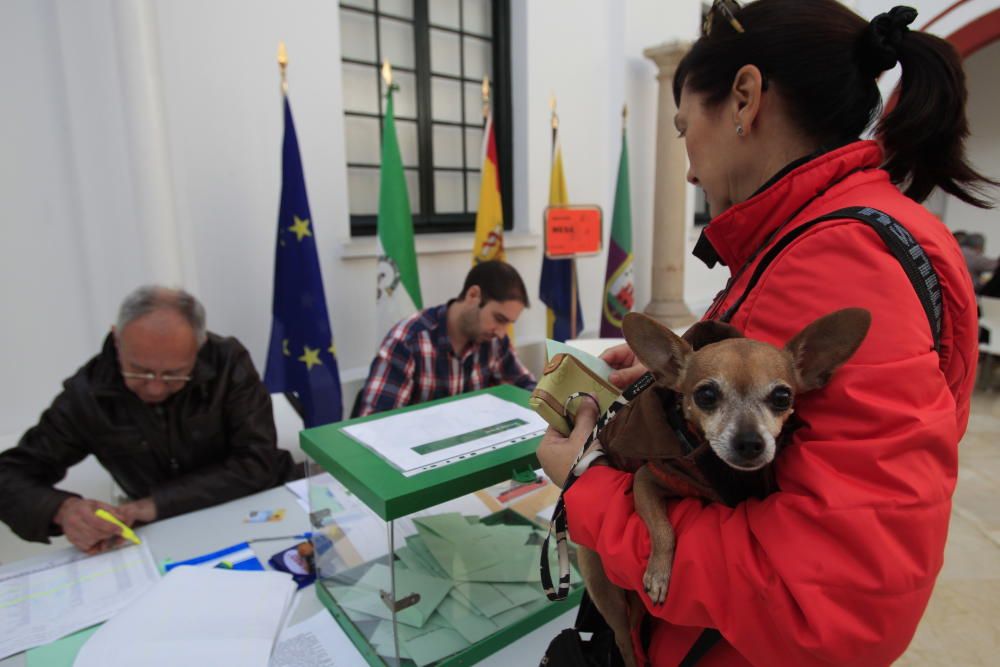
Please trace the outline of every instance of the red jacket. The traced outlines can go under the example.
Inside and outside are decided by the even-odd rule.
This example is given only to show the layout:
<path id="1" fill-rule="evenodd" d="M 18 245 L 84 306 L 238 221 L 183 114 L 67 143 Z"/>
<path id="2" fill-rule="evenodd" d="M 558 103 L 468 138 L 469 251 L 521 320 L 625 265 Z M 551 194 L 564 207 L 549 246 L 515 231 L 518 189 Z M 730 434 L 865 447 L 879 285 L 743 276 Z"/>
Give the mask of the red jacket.
<path id="1" fill-rule="evenodd" d="M 699 666 L 888 666 L 908 647 L 942 564 L 957 468 L 957 445 L 966 428 L 977 354 L 977 310 L 963 258 L 949 230 L 926 210 L 901 194 L 879 167 L 884 157 L 875 142 L 856 142 L 802 164 L 759 193 L 710 222 L 706 235 L 735 278 L 721 305 L 726 308 L 739 297 L 770 234 L 787 221 L 784 230 L 846 206 L 872 206 L 898 219 L 926 251 L 940 279 L 943 298 L 942 354 L 935 353 L 930 326 L 915 291 L 900 265 L 873 230 L 854 220 L 823 222 L 794 241 L 775 259 L 732 320 L 749 337 L 781 345 L 812 320 L 842 307 L 859 306 L 872 311 L 873 323 L 864 344 L 824 389 L 797 399 L 796 412 L 806 422 L 774 464 L 781 491 L 761 501 L 750 500 L 734 508 L 687 499 L 671 503 L 668 515 L 678 537 L 668 599 L 656 608 L 640 593 L 655 618 L 648 654 L 653 666 L 676 666 L 704 627 L 717 627 L 725 638 L 700 661 Z M 584 474 L 565 496 L 572 540 L 598 551 L 613 583 L 640 592 L 651 543 L 644 523 L 634 511 L 629 474 L 597 466 Z"/>

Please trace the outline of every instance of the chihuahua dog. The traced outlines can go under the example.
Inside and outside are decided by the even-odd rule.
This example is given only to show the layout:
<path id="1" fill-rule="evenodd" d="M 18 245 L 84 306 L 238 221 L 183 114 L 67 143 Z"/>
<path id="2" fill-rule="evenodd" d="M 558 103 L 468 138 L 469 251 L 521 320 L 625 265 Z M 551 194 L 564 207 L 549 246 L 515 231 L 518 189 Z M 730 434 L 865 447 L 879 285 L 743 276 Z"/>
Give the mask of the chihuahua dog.
<path id="1" fill-rule="evenodd" d="M 836 311 L 809 324 L 782 348 L 746 338 L 733 326 L 709 320 L 695 324 L 681 338 L 645 315 L 632 313 L 624 318 L 623 331 L 630 348 L 651 373 L 654 383 L 625 404 L 592 438 L 606 454 L 595 462 L 635 473 L 633 486 L 635 509 L 648 527 L 652 550 L 644 577 L 644 587 L 654 605 L 666 599 L 676 538 L 667 518 L 666 499 L 692 496 L 732 505 L 751 497 L 763 497 L 777 489 L 771 464 L 788 434 L 795 396 L 823 387 L 836 369 L 854 355 L 867 333 L 872 318 L 867 310 L 852 308 Z M 645 611 L 637 594 L 624 592 L 609 581 L 596 552 L 577 546 L 580 571 L 590 596 L 612 629 L 626 666 L 637 665 L 631 642 L 631 632 Z"/>

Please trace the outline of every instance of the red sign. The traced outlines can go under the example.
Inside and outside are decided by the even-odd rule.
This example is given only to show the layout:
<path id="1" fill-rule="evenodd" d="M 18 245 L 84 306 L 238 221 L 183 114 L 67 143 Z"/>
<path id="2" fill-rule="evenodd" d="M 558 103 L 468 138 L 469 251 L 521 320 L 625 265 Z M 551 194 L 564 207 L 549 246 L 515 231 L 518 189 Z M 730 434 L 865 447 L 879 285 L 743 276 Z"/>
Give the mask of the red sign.
<path id="1" fill-rule="evenodd" d="M 551 206 L 545 209 L 545 253 L 547 257 L 558 259 L 597 254 L 602 250 L 602 213 L 600 207 L 591 205 L 568 205 L 566 206 Z"/>

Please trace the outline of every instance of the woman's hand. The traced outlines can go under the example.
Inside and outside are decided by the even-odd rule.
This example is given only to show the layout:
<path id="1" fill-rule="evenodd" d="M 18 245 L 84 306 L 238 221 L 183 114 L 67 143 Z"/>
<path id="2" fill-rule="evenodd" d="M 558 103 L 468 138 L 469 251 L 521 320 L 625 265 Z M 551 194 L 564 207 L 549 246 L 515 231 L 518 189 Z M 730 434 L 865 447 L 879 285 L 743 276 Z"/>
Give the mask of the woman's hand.
<path id="1" fill-rule="evenodd" d="M 546 475 L 559 487 L 563 487 L 576 460 L 594 427 L 599 416 L 595 400 L 581 399 L 576 413 L 574 428 L 568 437 L 563 436 L 553 428 L 548 428 L 537 450 L 537 456 Z"/>
<path id="2" fill-rule="evenodd" d="M 640 378 L 648 370 L 638 359 L 626 342 L 611 348 L 600 355 L 601 359 L 610 365 L 615 371 L 609 377 L 610 382 L 620 389 L 624 389 Z"/>

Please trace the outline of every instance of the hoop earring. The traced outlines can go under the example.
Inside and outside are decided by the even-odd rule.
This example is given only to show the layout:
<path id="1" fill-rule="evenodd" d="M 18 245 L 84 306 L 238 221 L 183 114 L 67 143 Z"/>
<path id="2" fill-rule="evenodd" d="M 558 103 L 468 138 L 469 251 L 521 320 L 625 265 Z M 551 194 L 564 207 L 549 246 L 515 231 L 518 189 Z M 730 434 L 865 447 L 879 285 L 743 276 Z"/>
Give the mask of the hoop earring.
<path id="1" fill-rule="evenodd" d="M 744 127 L 740 124 L 741 125 L 737 125 L 736 130 L 737 135 L 739 136 L 743 136 L 744 134 Z"/>

